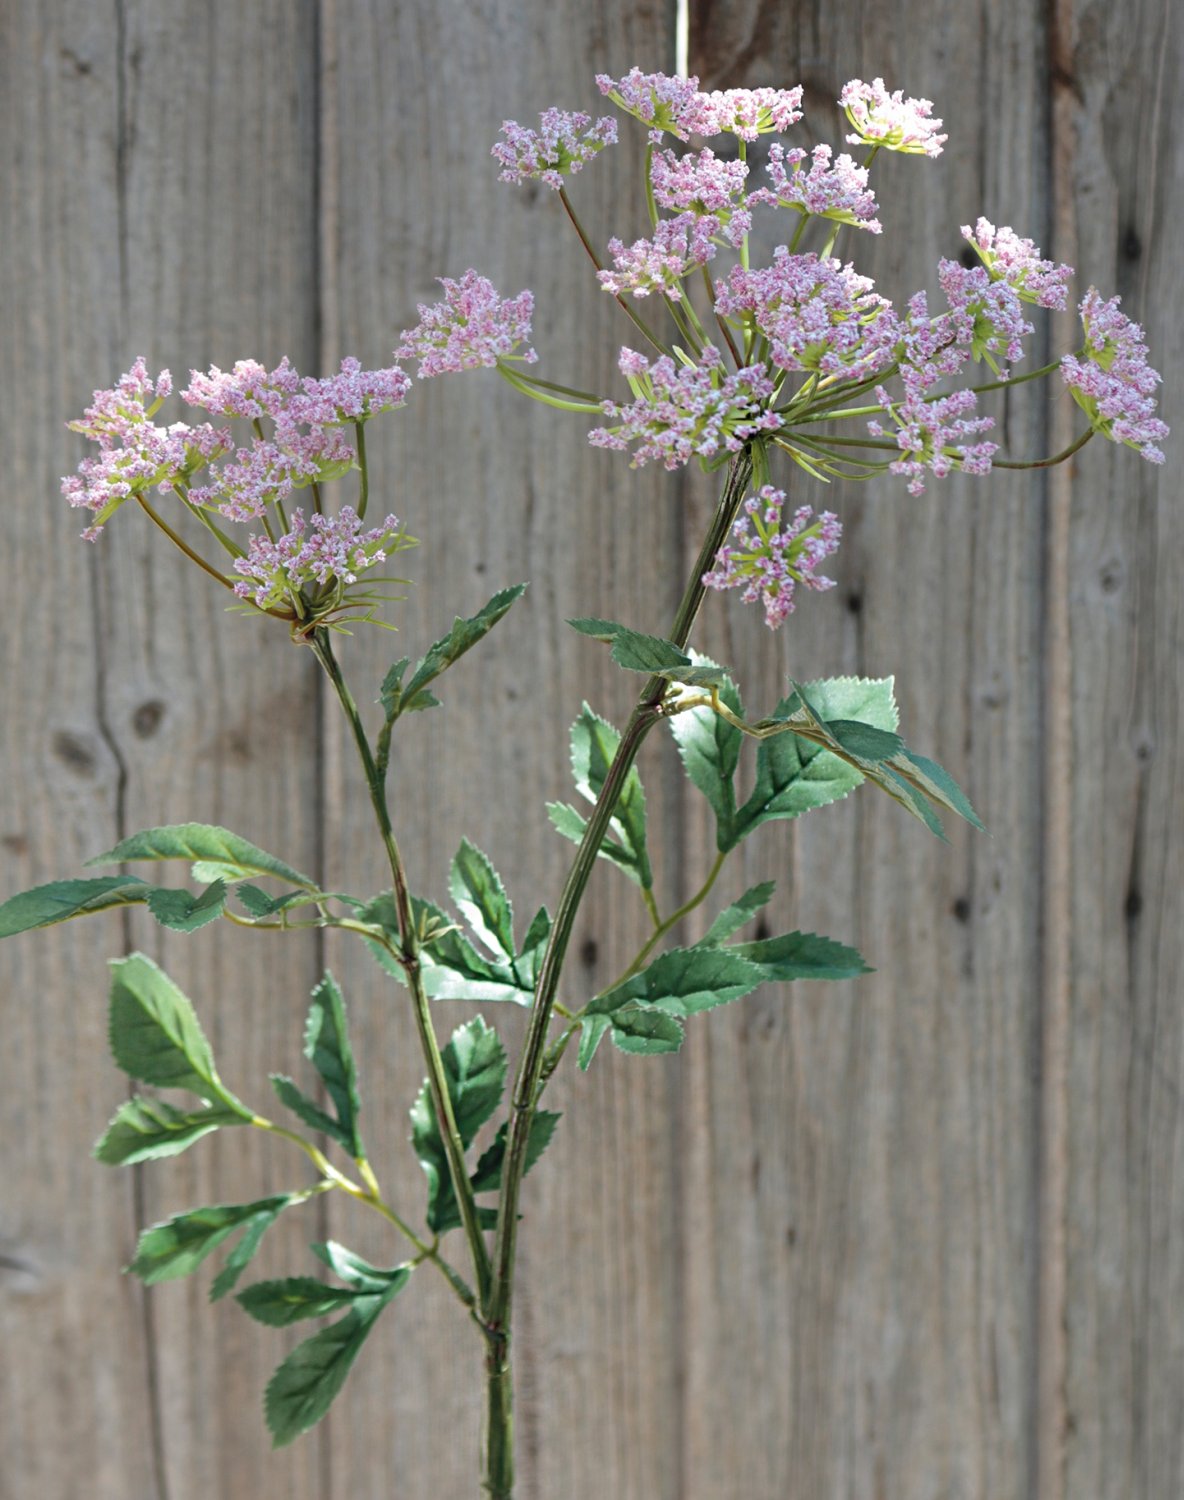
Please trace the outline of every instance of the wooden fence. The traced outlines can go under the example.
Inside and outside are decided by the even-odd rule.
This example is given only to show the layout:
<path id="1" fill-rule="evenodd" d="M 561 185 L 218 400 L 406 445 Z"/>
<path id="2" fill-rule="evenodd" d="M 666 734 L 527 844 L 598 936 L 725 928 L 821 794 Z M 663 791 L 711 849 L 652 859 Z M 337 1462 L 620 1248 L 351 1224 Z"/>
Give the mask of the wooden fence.
<path id="1" fill-rule="evenodd" d="M 523 1500 L 1176 1500 L 1184 1491 L 1184 1033 L 1182 1018 L 1179 443 L 1162 471 L 1097 441 L 1068 470 L 934 484 L 916 500 L 897 482 L 828 492 L 846 527 L 837 590 L 804 606 L 778 639 L 733 600 L 712 603 L 701 640 L 739 672 L 751 702 L 772 704 L 787 676 L 896 672 L 905 724 L 969 788 L 991 836 L 956 830 L 946 848 L 870 791 L 796 825 L 772 825 L 736 863 L 734 888 L 775 875 L 778 919 L 858 944 L 878 972 L 853 985 L 766 991 L 697 1025 L 677 1059 L 602 1058 L 555 1084 L 566 1119 L 525 1200 L 517 1381 Z M 311 661 L 278 631 L 226 614 L 214 591 L 129 513 L 90 549 L 56 490 L 81 450 L 61 424 L 140 353 L 178 373 L 247 356 L 325 372 L 346 352 L 382 364 L 437 277 L 477 266 L 506 293 L 533 287 L 545 374 L 609 387 L 624 326 L 594 284 L 551 194 L 500 186 L 488 150 L 504 117 L 598 104 L 593 72 L 675 67 L 673 6 L 653 0 L 0 0 L 0 276 L 5 572 L 2 891 L 67 876 L 123 833 L 184 817 L 225 824 L 353 889 L 382 885 L 361 788 Z M 381 1326 L 327 1422 L 291 1448 L 269 1451 L 259 1393 L 290 1340 L 205 1297 L 208 1275 L 151 1290 L 121 1275 L 140 1225 L 202 1201 L 243 1201 L 302 1181 L 299 1159 L 235 1134 L 160 1166 L 112 1172 L 88 1156 L 125 1086 L 105 1053 L 105 958 L 136 944 L 158 958 L 197 1001 L 231 1086 L 256 1099 L 266 1071 L 297 1071 L 306 993 L 328 961 L 352 1003 L 374 1155 L 403 1202 L 422 1191 L 405 1115 L 421 1074 L 407 1015 L 368 958 L 342 945 L 235 932 L 178 937 L 110 916 L 10 941 L 1 948 L 0 1493 L 4 1500 L 326 1500 L 472 1496 L 479 1412 L 473 1336 L 439 1287 L 420 1287 Z M 397 772 L 399 831 L 417 888 L 440 897 L 462 831 L 492 854 L 523 913 L 554 895 L 569 857 L 542 808 L 567 793 L 566 728 L 583 698 L 620 720 L 630 685 L 564 618 L 605 614 L 661 631 L 712 498 L 706 479 L 642 471 L 586 446 L 584 421 L 534 408 L 489 375 L 426 384 L 371 439 L 379 493 L 423 541 L 397 638 L 362 629 L 345 647 L 347 670 L 364 687 L 508 582 L 532 581 L 494 643 L 448 678 L 445 709 L 408 724 Z M 1181 19 L 1168 2 L 692 0 L 690 64 L 706 86 L 800 82 L 816 136 L 839 140 L 835 93 L 848 76 L 876 77 L 933 99 L 950 135 L 941 159 L 877 162 L 886 234 L 849 248 L 893 296 L 927 285 L 978 214 L 1016 226 L 1145 320 L 1171 419 L 1184 342 L 1170 315 L 1184 305 Z M 656 738 L 643 759 L 667 906 L 695 885 L 711 852 L 702 807 Z M 627 891 L 605 871 L 578 935 L 572 990 L 604 983 L 640 928 Z M 264 1248 L 264 1272 L 307 1270 L 306 1240 L 334 1235 L 389 1262 L 384 1235 L 333 1200 Z M 636 178 L 622 151 L 576 184 L 593 235 L 640 233 Z M 1042 390 L 1005 411 L 1013 454 L 1047 453 L 1072 423 L 1065 398 Z"/>

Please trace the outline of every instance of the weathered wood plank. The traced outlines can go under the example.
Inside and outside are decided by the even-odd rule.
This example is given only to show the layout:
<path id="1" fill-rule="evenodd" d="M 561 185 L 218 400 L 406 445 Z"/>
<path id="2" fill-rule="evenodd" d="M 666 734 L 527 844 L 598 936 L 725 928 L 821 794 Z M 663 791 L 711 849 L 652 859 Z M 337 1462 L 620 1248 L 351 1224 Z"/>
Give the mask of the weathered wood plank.
<path id="1" fill-rule="evenodd" d="M 1070 979 L 1064 1070 L 1064 1339 L 1063 1433 L 1049 1432 L 1059 1463 L 1057 1494 L 1160 1498 L 1184 1488 L 1184 1348 L 1180 1310 L 1184 1279 L 1184 1204 L 1179 1167 L 1184 1138 L 1184 1034 L 1181 1027 L 1182 937 L 1178 915 L 1184 826 L 1181 775 L 1181 622 L 1179 588 L 1184 548 L 1172 462 L 1178 463 L 1178 434 L 1168 445 L 1169 466 L 1158 471 L 1116 448 L 1082 453 L 1069 497 L 1063 599 L 1070 715 L 1068 860 L 1075 875 L 1064 902 Z M 1178 239 L 1184 207 L 1175 147 L 1182 114 L 1178 77 L 1184 51 L 1179 18 L 1171 8 L 1134 3 L 1118 14 L 1091 2 L 1060 6 L 1058 139 L 1064 165 L 1060 230 L 1086 284 L 1122 294 L 1124 312 L 1146 323 L 1153 363 L 1165 376 L 1169 420 L 1184 353 L 1179 327 L 1168 317 L 1183 295 Z"/>
<path id="2" fill-rule="evenodd" d="M 7 717 L 6 829 L 22 851 L 4 886 L 70 873 L 125 831 L 187 816 L 237 827 L 302 864 L 318 858 L 316 708 L 311 674 L 284 637 L 224 614 L 225 600 L 130 508 L 91 551 L 74 539 L 81 522 L 55 501 L 56 475 L 76 463 L 81 445 L 60 424 L 143 351 L 153 368 L 228 363 L 245 354 L 312 362 L 315 350 L 315 44 L 312 7 L 112 4 L 6 7 L 4 106 L 21 168 L 4 186 L 20 195 L 4 215 L 21 253 L 4 257 L 7 298 L 20 332 L 6 360 L 6 432 L 24 505 L 15 524 L 12 583 L 30 596 L 17 606 L 9 670 L 25 683 L 36 711 Z M 206 1306 L 206 1278 L 149 1293 L 119 1276 L 142 1223 L 197 1203 L 257 1197 L 280 1183 L 308 1180 L 301 1163 L 237 1138 L 228 1149 L 206 1142 L 189 1158 L 139 1172 L 109 1173 L 88 1160 L 88 1148 L 126 1087 L 105 1054 L 105 957 L 125 945 L 119 921 L 99 919 L 62 941 L 42 935 L 3 955 L 22 1041 L 3 1061 L 26 1124 L 10 1121 L 9 1141 L 29 1135 L 31 1078 L 62 1104 L 31 1150 L 12 1153 L 19 1218 L 4 1233 L 46 1267 L 35 1291 L 5 1300 L 4 1480 L 14 1494 L 319 1495 L 318 1441 L 273 1458 L 261 1419 L 261 1389 L 280 1351 L 232 1305 Z M 267 1109 L 265 1073 L 298 1057 L 301 997 L 313 978 L 313 954 L 209 933 L 163 944 L 151 923 L 132 922 L 130 936 L 168 966 L 195 998 L 231 1081 Z"/>

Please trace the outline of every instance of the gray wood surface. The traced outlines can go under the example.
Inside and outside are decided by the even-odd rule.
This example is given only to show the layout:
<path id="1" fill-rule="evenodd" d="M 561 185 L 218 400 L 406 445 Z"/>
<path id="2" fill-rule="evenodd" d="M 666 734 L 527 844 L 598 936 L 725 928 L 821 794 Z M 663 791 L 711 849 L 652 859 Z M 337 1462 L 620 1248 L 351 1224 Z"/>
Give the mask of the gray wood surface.
<path id="1" fill-rule="evenodd" d="M 558 1138 L 525 1191 L 516 1361 L 522 1499 L 1174 1500 L 1184 1489 L 1184 1029 L 1181 1025 L 1180 530 L 1177 474 L 1095 441 L 1066 472 L 941 483 L 914 500 L 898 484 L 794 491 L 844 517 L 838 590 L 807 601 L 778 638 L 732 598 L 711 600 L 700 635 L 761 711 L 792 676 L 895 673 L 907 733 L 966 785 L 991 832 L 939 845 L 872 792 L 757 836 L 720 878 L 726 897 L 765 877 L 780 882 L 770 919 L 855 942 L 878 971 L 855 985 L 766 991 L 695 1026 L 679 1058 L 631 1060 L 606 1047 L 590 1074 L 557 1077 Z M 0 894 L 71 873 L 126 831 L 184 818 L 224 823 L 348 889 L 384 883 L 351 750 L 307 660 L 277 631 L 225 614 L 211 587 L 128 514 L 91 550 L 56 490 L 81 447 L 60 425 L 139 353 L 175 373 L 247 356 L 328 372 L 346 352 L 382 364 L 441 276 L 476 266 L 507 294 L 533 288 L 541 374 L 607 390 L 628 326 L 597 289 L 551 194 L 501 185 L 487 153 L 501 122 L 556 104 L 598 111 L 593 72 L 674 67 L 674 17 L 665 3 L 467 5 L 310 0 L 0 0 L 0 412 L 9 485 Z M 105 958 L 136 945 L 157 957 L 196 1000 L 231 1085 L 265 1110 L 267 1071 L 297 1071 L 306 993 L 327 961 L 350 999 L 374 1161 L 394 1201 L 416 1204 L 422 1175 L 407 1144 L 407 1109 L 421 1075 L 404 996 L 353 946 L 222 931 L 181 938 L 110 916 L 0 945 L 4 1183 L 0 1206 L 0 1500 L 474 1497 L 480 1402 L 476 1339 L 429 1268 L 386 1317 L 325 1425 L 286 1451 L 269 1451 L 259 1394 L 292 1336 L 205 1301 L 209 1275 L 146 1292 L 120 1274 L 142 1224 L 198 1202 L 242 1200 L 304 1181 L 300 1158 L 239 1134 L 148 1169 L 111 1171 L 87 1155 L 125 1087 L 105 1054 Z M 361 630 L 339 652 L 368 712 L 383 670 L 512 581 L 532 585 L 488 646 L 447 677 L 441 709 L 405 724 L 392 771 L 399 836 L 415 888 L 440 900 L 461 834 L 484 847 L 508 880 L 520 928 L 561 882 L 568 857 L 542 806 L 568 794 L 566 731 L 582 700 L 620 722 L 633 686 L 563 619 L 602 613 L 661 632 L 714 496 L 703 476 L 639 472 L 585 444 L 585 423 L 526 404 L 491 374 L 419 386 L 407 410 L 370 428 L 376 498 L 421 538 L 396 636 Z M 842 244 L 895 297 L 927 285 L 978 213 L 1031 236 L 1145 320 L 1171 411 L 1184 348 L 1167 312 L 1181 303 L 1180 24 L 1166 3 L 812 5 L 701 0 L 691 7 L 691 67 L 707 86 L 803 82 L 814 136 L 840 139 L 835 93 L 848 76 L 875 76 L 933 99 L 951 137 L 940 160 L 879 159 L 885 236 Z M 656 735 L 642 756 L 665 910 L 698 886 L 712 853 L 703 806 Z M 629 885 L 602 869 L 580 922 L 567 989 L 577 1004 L 620 969 L 645 931 Z M 269 1236 L 261 1274 L 310 1270 L 305 1242 L 331 1234 L 389 1262 L 391 1241 L 334 1197 Z M 637 186 L 620 151 L 574 184 L 594 239 L 642 232 Z M 1041 395 L 1001 411 L 1015 456 L 1047 451 L 1073 423 L 1068 399 Z M 1052 328 L 1051 353 L 1074 338 L 1073 319 Z M 523 1017 L 496 1016 L 514 1052 Z M 438 1007 L 445 1033 L 470 1008 Z"/>

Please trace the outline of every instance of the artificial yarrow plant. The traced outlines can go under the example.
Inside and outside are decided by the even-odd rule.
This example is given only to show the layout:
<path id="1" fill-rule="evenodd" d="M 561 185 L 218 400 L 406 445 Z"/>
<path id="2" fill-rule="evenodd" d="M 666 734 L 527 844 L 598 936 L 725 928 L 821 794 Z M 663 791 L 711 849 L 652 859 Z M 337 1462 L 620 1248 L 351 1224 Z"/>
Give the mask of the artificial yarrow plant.
<path id="1" fill-rule="evenodd" d="M 559 1118 L 541 1106 L 548 1082 L 570 1049 L 587 1070 L 604 1038 L 640 1057 L 679 1049 L 688 1018 L 774 982 L 847 979 L 866 971 L 861 956 L 838 941 L 803 932 L 736 941 L 773 893 L 762 883 L 721 904 L 699 942 L 669 944 L 680 921 L 708 901 L 729 854 L 766 822 L 799 817 L 870 781 L 939 835 L 943 809 L 979 825 L 970 803 L 942 768 L 904 744 L 890 680 L 795 681 L 764 716 L 750 715 L 730 674 L 688 645 L 707 590 L 736 590 L 778 628 L 806 592 L 832 586 L 821 569 L 840 543 L 839 518 L 790 501 L 772 471 L 787 461 L 823 480 L 897 474 L 915 495 L 933 478 L 1062 462 L 1097 434 L 1161 463 L 1162 424 L 1141 330 L 1092 287 L 1080 298 L 1081 346 L 1055 363 L 1015 376 L 1036 309 L 1065 309 L 1073 270 L 1042 258 L 1032 242 L 982 219 L 962 231 L 979 263 L 940 262 L 940 308 L 921 290 L 897 308 L 836 252 L 840 240 L 883 230 L 870 172 L 881 150 L 936 157 L 945 139 L 928 103 L 855 79 L 840 94 L 854 154 L 768 142 L 801 120 L 801 88 L 701 92 L 696 79 L 633 72 L 596 80 L 603 95 L 640 127 L 649 233 L 596 250 L 569 197 L 569 181 L 618 142 L 618 120 L 548 109 L 535 129 L 507 121 L 492 152 L 507 183 L 538 182 L 555 192 L 605 289 L 631 323 L 618 363 L 628 394 L 603 397 L 535 376 L 530 291 L 506 299 L 475 269 L 441 283 L 444 295 L 403 332 L 390 369 L 365 370 L 352 358 L 323 380 L 249 361 L 192 375 L 179 398 L 202 419 L 159 423 L 173 384 L 138 361 L 71 426 L 98 447 L 62 485 L 68 502 L 88 512 L 90 541 L 130 502 L 249 614 L 282 622 L 325 672 L 351 729 L 392 885 L 377 894 L 338 893 L 228 829 L 184 822 L 130 836 L 91 863 L 188 862 L 197 890 L 119 874 L 63 881 L 15 895 L 0 907 L 0 936 L 140 903 L 168 930 L 191 933 L 223 920 L 251 929 L 333 929 L 356 936 L 406 994 L 426 1077 L 410 1111 L 412 1146 L 425 1171 L 426 1204 L 391 1204 L 361 1136 L 359 1079 L 341 990 L 328 972 L 313 992 L 304 1041 L 318 1092 L 280 1075 L 270 1084 L 291 1125 L 278 1125 L 223 1084 L 192 1004 L 151 960 L 138 952 L 113 963 L 109 1031 L 116 1064 L 148 1090 L 122 1104 L 95 1149 L 100 1162 L 123 1165 L 174 1156 L 216 1129 L 261 1129 L 304 1152 L 312 1179 L 252 1202 L 199 1207 L 144 1229 L 129 1270 L 150 1284 L 193 1273 L 216 1249 L 227 1250 L 211 1295 L 229 1294 L 277 1218 L 325 1191 L 346 1193 L 388 1221 L 394 1265 L 373 1266 L 337 1242 L 311 1246 L 322 1266 L 236 1290 L 244 1311 L 268 1326 L 332 1317 L 283 1360 L 265 1392 L 266 1420 L 277 1444 L 288 1443 L 323 1417 L 376 1321 L 422 1266 L 444 1277 L 471 1323 L 488 1391 L 481 1481 L 497 1500 L 513 1493 L 512 1303 L 523 1177 L 545 1150 Z M 509 585 L 426 650 L 389 668 L 369 723 L 339 667 L 334 638 L 396 598 L 386 564 L 413 543 L 394 514 L 371 517 L 366 424 L 413 399 L 414 380 L 489 367 L 525 396 L 595 419 L 590 442 L 674 470 L 694 460 L 723 474 L 719 500 L 665 638 L 606 619 L 571 620 L 642 684 L 622 730 L 584 706 L 571 731 L 570 754 L 579 804 L 551 804 L 554 828 L 578 847 L 556 904 L 517 930 L 506 889 L 487 856 L 466 840 L 452 861 L 447 906 L 420 894 L 401 858 L 387 792 L 403 716 L 436 707 L 435 682 L 496 625 L 525 588 Z M 635 761 L 643 741 L 658 724 L 668 724 L 686 773 L 715 813 L 717 856 L 690 901 L 664 914 L 655 894 L 645 796 Z M 594 995 L 557 996 L 575 918 L 598 857 L 636 885 L 653 930 L 611 985 Z M 1003 459 L 979 395 L 1058 373 L 1084 416 L 1079 437 L 1053 458 Z M 513 1075 L 495 1027 L 477 1013 L 441 1044 L 431 1016 L 434 998 L 526 1007 L 529 1030 Z M 767 264 L 750 263 L 750 233 L 758 210 L 784 229 Z M 756 741 L 751 793 L 737 798 L 736 768 L 748 740 Z"/>

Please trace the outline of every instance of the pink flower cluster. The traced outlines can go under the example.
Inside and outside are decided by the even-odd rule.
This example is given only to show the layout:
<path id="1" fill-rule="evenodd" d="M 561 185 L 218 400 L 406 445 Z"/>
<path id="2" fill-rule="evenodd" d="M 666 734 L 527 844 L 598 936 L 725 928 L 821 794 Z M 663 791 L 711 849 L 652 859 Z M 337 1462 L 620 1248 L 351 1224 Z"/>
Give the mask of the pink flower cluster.
<path id="1" fill-rule="evenodd" d="M 636 67 L 618 81 L 602 73 L 595 78 L 601 93 L 651 128 L 651 139 L 657 142 L 665 132 L 685 141 L 693 134 L 708 137 L 728 132 L 748 141 L 771 131 L 784 131 L 801 118 L 802 89 L 780 90 L 768 88 L 699 92 L 697 77 L 683 78 L 657 73 L 647 74 Z"/>
<path id="2" fill-rule="evenodd" d="M 736 266 L 718 290 L 716 310 L 731 319 L 750 322 L 769 342 L 772 363 L 785 370 L 808 370 L 860 380 L 891 365 L 897 330 L 889 303 L 873 291 L 873 282 L 832 258 L 791 254 L 786 246 L 778 246 L 771 266 L 753 271 Z"/>
<path id="3" fill-rule="evenodd" d="M 1162 377 L 1149 366 L 1142 328 L 1122 314 L 1117 295 L 1105 302 L 1092 286 L 1079 306 L 1085 330 L 1085 346 L 1081 356 L 1070 355 L 1061 360 L 1061 374 L 1095 430 L 1111 440 L 1131 446 L 1150 462 L 1164 463 L 1164 455 L 1158 444 L 1169 435 L 1170 428 L 1155 415 L 1156 402 L 1154 392 Z"/>
<path id="4" fill-rule="evenodd" d="M 993 427 L 992 418 L 975 416 L 977 397 L 973 391 L 961 390 L 939 398 L 924 396 L 925 384 L 915 371 L 906 367 L 901 372 L 905 388 L 905 398 L 894 402 L 883 387 L 876 387 L 877 401 L 893 419 L 894 427 L 887 430 L 879 420 L 868 421 L 868 429 L 874 437 L 893 436 L 903 456 L 889 465 L 890 472 L 909 478 L 908 492 L 918 496 L 925 488 L 924 476 L 927 469 L 940 479 L 956 469 L 978 475 L 989 473 L 996 443 L 966 441 Z"/>
<path id="5" fill-rule="evenodd" d="M 285 357 L 272 372 L 254 360 L 237 361 L 230 373 L 213 366 L 206 374 L 191 369 L 189 386 L 180 394 L 188 404 L 225 416 L 257 421 L 267 418 L 282 427 L 300 423 L 325 426 L 362 420 L 404 404 L 412 380 L 398 367 L 365 371 L 356 358 L 348 357 L 342 361 L 339 374 L 321 379 L 301 377 Z"/>
<path id="6" fill-rule="evenodd" d="M 711 233 L 719 233 L 734 246 L 738 246 L 751 228 L 752 217 L 744 198 L 744 189 L 749 167 L 743 161 L 718 159 L 709 147 L 698 152 L 677 156 L 671 149 L 653 153 L 651 168 L 651 183 L 655 200 L 661 207 L 679 214 L 689 213 L 714 220 L 717 226 Z"/>
<path id="7" fill-rule="evenodd" d="M 171 376 L 166 369 L 153 381 L 141 356 L 112 389 L 96 391 L 82 418 L 66 423 L 70 429 L 81 433 L 98 443 L 100 454 L 83 459 L 76 473 L 62 479 L 61 490 L 71 505 L 89 510 L 95 518 L 83 533 L 85 540 L 96 540 L 107 520 L 129 497 L 155 487 L 166 491 L 233 445 L 230 433 L 205 424 L 194 427 L 180 422 L 164 429 L 151 420 L 172 389 Z"/>
<path id="8" fill-rule="evenodd" d="M 857 165 L 851 156 L 844 153 L 835 160 L 830 145 L 820 144 L 813 149 L 809 171 L 801 170 L 808 153 L 798 147 L 788 151 L 776 142 L 770 145 L 767 169 L 773 184 L 772 190 L 761 189 L 751 195 L 750 202 L 764 202 L 860 227 L 878 235 L 882 227 L 877 217 L 878 207 L 874 194 L 868 186 L 869 169 Z"/>
<path id="9" fill-rule="evenodd" d="M 358 574 L 384 561 L 389 553 L 399 549 L 401 534 L 398 519 L 389 514 L 380 526 L 364 533 L 354 508 L 345 505 L 336 518 L 314 513 L 307 521 L 299 509 L 291 517 L 288 531 L 275 541 L 263 536 L 251 536 L 247 556 L 235 560 L 235 570 L 244 576 L 233 591 L 262 609 L 283 603 L 307 585 L 322 585 L 334 580 L 341 585 L 354 585 Z"/>
<path id="10" fill-rule="evenodd" d="M 943 121 L 931 117 L 932 102 L 924 99 L 905 98 L 901 91 L 888 92 L 881 77 L 869 84 L 857 79 L 847 82 L 838 98 L 855 133 L 847 137 L 848 144 L 864 143 L 900 152 L 935 157 L 948 137 L 937 133 Z"/>
<path id="11" fill-rule="evenodd" d="M 274 439 L 255 438 L 248 444 L 240 445 L 220 468 L 211 471 L 208 484 L 191 488 L 188 497 L 195 504 L 210 507 L 229 519 L 242 523 L 261 518 L 272 505 L 286 501 L 293 490 L 343 476 L 354 464 L 354 450 L 339 426 L 302 429 L 288 418 L 277 423 Z"/>
<path id="12" fill-rule="evenodd" d="M 794 611 L 797 585 L 819 592 L 834 587 L 834 579 L 816 574 L 816 567 L 838 548 L 842 527 L 834 513 L 824 512 L 814 520 L 811 506 L 800 507 L 787 527 L 781 520 L 786 494 L 766 484 L 757 495 L 747 499 L 725 545 L 717 553 L 713 569 L 702 576 L 704 586 L 718 590 L 742 587 L 742 601 L 763 603 L 768 628 L 777 628 Z"/>
<path id="13" fill-rule="evenodd" d="M 511 357 L 532 364 L 538 356 L 529 346 L 519 355 L 514 351 L 530 337 L 534 301 L 532 292 L 524 290 L 516 298 L 502 299 L 488 279 L 469 269 L 460 280 L 437 278 L 446 291 L 443 300 L 433 305 L 419 304 L 420 324 L 401 333 L 397 359 L 419 358 L 419 379 L 471 369 L 496 366 L 499 361 Z"/>
<path id="14" fill-rule="evenodd" d="M 1007 280 L 993 280 L 985 267 L 964 268 L 958 261 L 943 258 L 939 264 L 939 282 L 951 308 L 946 321 L 958 345 L 967 347 L 975 360 L 985 359 L 998 371 L 996 359 L 1016 361 L 1023 357 L 1023 337 L 1034 332 L 1034 326 L 1026 320 L 1019 294 Z"/>
<path id="15" fill-rule="evenodd" d="M 1005 281 L 1022 300 L 1053 310 L 1063 310 L 1067 305 L 1068 283 L 1074 275 L 1073 267 L 1043 259 L 1033 241 L 1018 236 L 1008 227 L 997 228 L 981 216 L 972 230 L 964 224 L 960 231 L 979 254 L 992 279 Z"/>
<path id="16" fill-rule="evenodd" d="M 691 272 L 708 262 L 717 252 L 712 236 L 719 228 L 718 219 L 685 213 L 675 218 L 659 221 L 651 239 L 639 239 L 628 247 L 615 237 L 607 245 L 616 269 L 598 271 L 597 276 L 602 286 L 616 296 L 628 292 L 639 298 L 655 293 L 680 301 L 682 294 L 681 283 Z"/>
<path id="17" fill-rule="evenodd" d="M 737 452 L 754 436 L 779 429 L 782 420 L 766 406 L 773 394 L 773 383 L 763 366 L 754 366 L 725 375 L 720 351 L 708 345 L 695 366 L 678 366 L 666 355 L 651 363 L 643 355 L 626 348 L 621 351 L 620 368 L 630 381 L 637 400 L 624 406 L 606 400 L 601 408 L 617 425 L 598 428 L 589 434 L 589 441 L 596 446 L 625 452 L 631 443 L 637 444 L 632 461 L 634 468 L 655 460 L 672 470 L 685 464 L 694 456 L 709 460 L 722 452 Z"/>
<path id="18" fill-rule="evenodd" d="M 604 116 L 594 122 L 589 114 L 549 108 L 540 115 L 540 128 L 536 131 L 509 120 L 503 123 L 501 132 L 506 138 L 492 147 L 491 153 L 503 166 L 498 180 L 514 183 L 537 179 L 558 192 L 563 186 L 563 177 L 577 172 L 607 145 L 616 143 L 618 136 L 616 120 Z"/>

